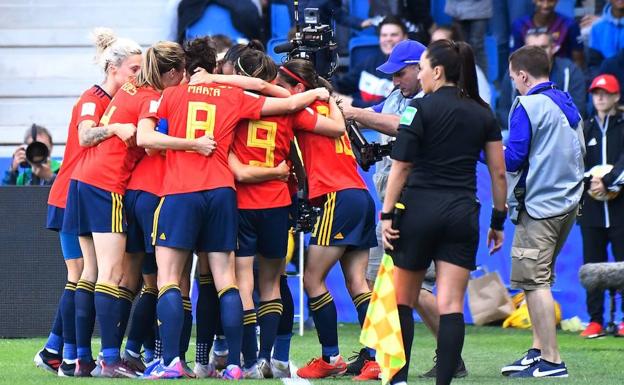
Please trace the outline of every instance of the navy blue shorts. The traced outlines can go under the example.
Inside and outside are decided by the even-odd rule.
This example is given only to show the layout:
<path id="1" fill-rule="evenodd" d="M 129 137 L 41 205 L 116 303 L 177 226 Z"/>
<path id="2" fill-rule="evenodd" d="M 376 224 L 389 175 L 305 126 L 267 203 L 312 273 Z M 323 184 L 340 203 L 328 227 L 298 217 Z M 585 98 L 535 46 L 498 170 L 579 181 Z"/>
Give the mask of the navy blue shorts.
<path id="1" fill-rule="evenodd" d="M 93 233 L 121 233 L 126 231 L 127 225 L 122 195 L 104 190 L 88 184 L 71 179 L 68 195 L 67 203 L 63 222 L 62 231 L 72 234 L 79 235 L 87 235 Z"/>
<path id="2" fill-rule="evenodd" d="M 155 246 L 163 246 L 203 252 L 228 252 L 236 250 L 236 244 L 238 220 L 236 193 L 232 188 L 219 188 L 197 192 L 168 195 L 162 198 L 154 214 L 157 225 L 154 242 Z"/>
<path id="3" fill-rule="evenodd" d="M 48 205 L 46 223 L 46 228 L 55 231 L 60 231 L 62 228 L 64 213 L 65 209 L 52 205 Z"/>
<path id="4" fill-rule="evenodd" d="M 82 258 L 82 252 L 80 247 L 79 240 L 77 235 L 61 232 L 59 232 L 59 236 L 64 260 L 68 260 Z"/>
<path id="5" fill-rule="evenodd" d="M 124 196 L 124 204 L 127 216 L 127 236 L 126 251 L 130 253 L 137 253 L 141 252 L 150 253 L 154 253 L 154 248 L 152 244 L 152 235 L 154 223 L 154 213 L 160 201 L 160 197 L 145 191 L 133 190 L 127 190 Z"/>
<path id="6" fill-rule="evenodd" d="M 288 240 L 289 220 L 290 206 L 265 209 L 239 209 L 238 212 L 239 223 L 238 228 L 238 248 L 236 251 L 236 256 L 255 256 L 257 253 L 266 258 L 282 259 L 287 255 Z"/>
<path id="7" fill-rule="evenodd" d="M 151 253 L 146 253 L 143 260 L 142 267 L 142 274 L 146 275 L 151 274 L 156 274 L 157 272 L 157 266 L 156 262 L 155 255 L 152 251 Z"/>
<path id="8" fill-rule="evenodd" d="M 329 193 L 324 197 L 325 201 L 310 239 L 310 245 L 329 246 L 347 246 L 347 250 L 356 250 L 367 249 L 377 246 L 377 241 L 375 231 L 375 204 L 368 191 L 363 189 L 348 189 Z"/>

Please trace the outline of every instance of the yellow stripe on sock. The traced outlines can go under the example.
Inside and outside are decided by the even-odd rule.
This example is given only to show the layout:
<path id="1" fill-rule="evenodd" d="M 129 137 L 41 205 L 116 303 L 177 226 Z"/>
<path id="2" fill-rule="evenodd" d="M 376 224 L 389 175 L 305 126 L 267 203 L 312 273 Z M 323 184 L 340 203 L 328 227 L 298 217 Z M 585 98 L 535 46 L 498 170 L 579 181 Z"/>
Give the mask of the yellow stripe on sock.
<path id="1" fill-rule="evenodd" d="M 218 296 L 219 298 L 226 292 L 231 289 L 234 289 L 238 290 L 238 287 L 235 285 L 229 285 L 224 288 L 218 291 Z"/>
<path id="2" fill-rule="evenodd" d="M 360 294 L 353 298 L 353 302 L 356 307 L 360 306 L 363 303 L 371 298 L 371 292 L 368 292 Z"/>
<path id="3" fill-rule="evenodd" d="M 95 283 L 89 281 L 83 280 L 79 280 L 79 281 L 76 287 L 78 288 L 76 289 L 80 289 L 91 292 L 94 292 L 95 288 Z"/>
<path id="4" fill-rule="evenodd" d="M 66 290 L 75 291 L 77 286 L 76 284 L 72 282 L 68 282 L 67 284 L 66 282 L 65 288 Z"/>
<path id="5" fill-rule="evenodd" d="M 141 292 L 141 295 L 148 294 L 156 296 L 158 295 L 158 289 L 153 287 L 148 287 L 144 286 Z"/>
<path id="6" fill-rule="evenodd" d="M 281 315 L 283 312 L 283 306 L 280 304 L 276 304 L 274 305 L 269 307 L 263 308 L 258 311 L 258 317 L 260 317 L 264 316 L 268 314 L 275 313 Z"/>
<path id="7" fill-rule="evenodd" d="M 170 284 L 163 286 L 159 291 L 158 297 L 160 298 L 165 292 L 171 289 L 174 289 L 180 291 L 180 289 L 178 285 L 176 284 Z"/>
<path id="8" fill-rule="evenodd" d="M 106 294 L 119 298 L 120 296 L 119 290 L 117 286 L 112 285 L 108 284 L 96 284 L 95 288 L 95 292 L 98 293 L 102 293 Z"/>

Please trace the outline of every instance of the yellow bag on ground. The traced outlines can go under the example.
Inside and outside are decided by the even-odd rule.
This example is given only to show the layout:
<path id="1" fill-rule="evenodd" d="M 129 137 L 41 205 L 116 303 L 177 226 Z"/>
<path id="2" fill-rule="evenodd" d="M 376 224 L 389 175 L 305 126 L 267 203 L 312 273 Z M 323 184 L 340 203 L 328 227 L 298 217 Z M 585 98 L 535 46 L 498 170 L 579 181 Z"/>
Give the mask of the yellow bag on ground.
<path id="1" fill-rule="evenodd" d="M 532 327 L 527 305 L 525 299 L 525 294 L 522 292 L 512 296 L 512 302 L 516 308 L 509 317 L 506 318 L 503 323 L 503 328 L 510 328 L 508 327 L 523 329 L 528 329 Z M 557 326 L 561 320 L 561 311 L 560 304 L 555 301 L 555 316 Z"/>

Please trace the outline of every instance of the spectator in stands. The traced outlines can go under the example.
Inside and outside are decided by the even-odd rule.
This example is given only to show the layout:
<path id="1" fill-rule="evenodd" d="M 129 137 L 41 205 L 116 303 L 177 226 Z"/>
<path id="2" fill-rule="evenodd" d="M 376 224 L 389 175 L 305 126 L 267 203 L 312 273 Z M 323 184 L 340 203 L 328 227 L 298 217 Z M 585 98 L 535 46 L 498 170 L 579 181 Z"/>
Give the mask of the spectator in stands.
<path id="1" fill-rule="evenodd" d="M 535 13 L 520 18 L 514 21 L 512 28 L 512 35 L 513 39 L 512 48 L 512 52 L 526 44 L 525 39 L 528 31 L 537 28 L 545 28 L 552 35 L 556 49 L 556 56 L 572 59 L 582 69 L 585 61 L 582 40 L 580 34 L 580 27 L 576 21 L 554 11 L 559 0 L 534 0 L 535 8 Z"/>
<path id="2" fill-rule="evenodd" d="M 208 5 L 214 4 L 225 8 L 230 11 L 233 26 L 249 40 L 256 39 L 263 41 L 264 37 L 263 22 L 258 8 L 252 0 L 238 0 L 234 1 L 228 0 L 182 0 L 178 7 L 178 19 L 177 40 L 180 44 L 184 42 L 187 28 L 202 18 L 204 11 Z"/>
<path id="3" fill-rule="evenodd" d="M 605 74 L 610 74 L 616 77 L 619 84 L 624 84 L 624 47 L 622 47 L 618 53 L 614 56 L 607 59 L 603 62 L 600 68 L 600 73 Z M 623 101 L 621 97 L 619 102 L 621 105 L 624 104 L 624 99 Z"/>
<path id="4" fill-rule="evenodd" d="M 410 39 L 420 42 L 423 44 L 428 45 L 431 37 L 429 31 L 433 24 L 433 18 L 431 14 L 431 0 L 399 0 L 398 9 L 397 13 L 401 18 L 408 30 L 408 35 Z"/>
<path id="5" fill-rule="evenodd" d="M 499 82 L 504 79 L 503 76 L 508 68 L 501 63 L 506 63 L 508 59 L 510 51 L 510 46 L 511 24 L 517 19 L 525 15 L 531 14 L 534 8 L 531 0 L 497 0 L 493 2 L 493 15 L 490 21 L 490 30 L 496 41 L 498 57 L 498 73 L 495 80 Z"/>
<path id="6" fill-rule="evenodd" d="M 27 130 L 24 137 L 24 143 L 17 148 L 14 153 L 10 168 L 5 173 L 2 183 L 2 185 L 52 185 L 60 167 L 60 162 L 54 160 L 49 157 L 41 163 L 34 163 L 29 161 L 26 156 L 26 148 L 34 141 L 41 142 L 47 146 L 50 154 L 53 146 L 51 134 L 46 128 L 38 125 L 35 125 Z M 33 132 L 37 133 L 35 138 L 33 138 Z"/>
<path id="7" fill-rule="evenodd" d="M 431 42 L 444 39 L 451 40 L 457 42 L 464 40 L 459 28 L 456 24 L 436 27 L 432 32 L 431 37 Z M 477 63 L 476 68 L 477 78 L 479 95 L 482 99 L 492 106 L 490 87 L 486 76 Z"/>
<path id="8" fill-rule="evenodd" d="M 475 53 L 476 63 L 483 71 L 487 72 L 487 58 L 485 52 L 485 48 L 484 41 L 489 19 L 492 17 L 492 0 L 447 0 L 445 6 L 445 12 L 459 22 L 463 30 L 463 34 Z"/>
<path id="9" fill-rule="evenodd" d="M 614 56 L 619 51 L 624 48 L 624 0 L 610 0 L 610 4 L 605 7 L 602 17 L 592 26 L 589 43 L 590 48 L 600 52 L 605 59 Z"/>
<path id="10" fill-rule="evenodd" d="M 334 83 L 338 92 L 345 95 L 349 95 L 353 98 L 352 105 L 355 107 L 368 107 L 380 102 L 383 99 L 389 95 L 393 88 L 391 76 L 377 71 L 376 68 L 385 62 L 388 56 L 396 45 L 400 42 L 407 39 L 407 30 L 405 26 L 398 17 L 392 16 L 388 16 L 379 24 L 379 45 L 380 51 L 375 55 L 368 57 L 368 59 L 356 64 L 344 75 L 335 77 Z"/>
<path id="11" fill-rule="evenodd" d="M 551 34 L 544 28 L 528 30 L 525 39 L 526 45 L 539 46 L 545 50 L 551 62 L 550 80 L 556 85 L 559 90 L 569 93 L 582 116 L 585 116 L 586 110 L 586 96 L 587 98 L 585 79 L 581 70 L 569 59 L 555 56 L 557 47 Z M 508 117 L 510 108 L 518 93 L 509 78 L 509 73 L 508 71 L 501 85 L 501 93 L 497 104 L 497 116 L 503 128 L 507 130 L 508 124 Z"/>
<path id="12" fill-rule="evenodd" d="M 589 89 L 597 115 L 585 121 L 584 136 L 587 152 L 585 158 L 585 170 L 590 171 L 594 166 L 610 164 L 614 168 L 602 177 L 592 176 L 590 190 L 594 196 L 601 196 L 610 191 L 618 191 L 624 184 L 624 115 L 616 109 L 620 96 L 620 87 L 616 78 L 612 75 L 602 74 L 594 79 Z M 620 194 L 607 202 L 596 200 L 586 192 L 582 215 L 577 219 L 580 225 L 583 242 L 583 263 L 599 263 L 608 261 L 608 246 L 610 242 L 615 261 L 624 261 L 624 195 Z M 603 313 L 604 315 L 604 290 L 587 291 L 587 310 L 590 316 L 590 323 L 580 336 L 587 338 L 597 338 L 605 335 Z M 617 326 L 616 335 L 624 337 L 624 321 Z M 622 307 L 624 311 L 624 301 Z"/>

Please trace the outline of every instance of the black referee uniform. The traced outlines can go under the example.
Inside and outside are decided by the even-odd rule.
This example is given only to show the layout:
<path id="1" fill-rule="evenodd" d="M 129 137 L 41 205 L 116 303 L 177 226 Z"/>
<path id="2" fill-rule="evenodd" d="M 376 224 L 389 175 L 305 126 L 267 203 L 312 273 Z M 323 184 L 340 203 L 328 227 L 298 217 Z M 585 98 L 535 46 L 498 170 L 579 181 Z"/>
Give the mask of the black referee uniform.
<path id="1" fill-rule="evenodd" d="M 470 98 L 460 96 L 460 90 L 454 86 L 445 86 L 421 99 L 414 99 L 402 117 L 397 139 L 391 155 L 394 160 L 412 163 L 411 171 L 400 199 L 406 207 L 399 229 L 401 235 L 396 244 L 393 259 L 397 267 L 414 271 L 425 270 L 434 259 L 454 264 L 469 270 L 474 270 L 479 239 L 479 213 L 480 205 L 476 197 L 476 163 L 487 141 L 501 141 L 501 133 L 493 113 Z"/>

